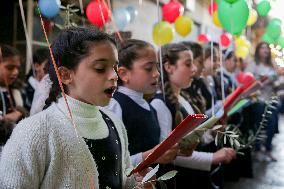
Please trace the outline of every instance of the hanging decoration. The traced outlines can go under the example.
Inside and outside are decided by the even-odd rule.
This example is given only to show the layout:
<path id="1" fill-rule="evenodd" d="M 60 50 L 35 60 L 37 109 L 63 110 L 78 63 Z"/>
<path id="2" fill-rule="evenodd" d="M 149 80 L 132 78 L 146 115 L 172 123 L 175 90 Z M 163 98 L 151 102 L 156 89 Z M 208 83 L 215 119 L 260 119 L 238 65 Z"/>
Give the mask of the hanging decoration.
<path id="1" fill-rule="evenodd" d="M 59 13 L 60 9 L 60 4 L 61 4 L 59 0 L 39 0 L 38 5 L 41 13 L 44 17 L 49 18 L 49 19 L 54 17 Z"/>
<path id="2" fill-rule="evenodd" d="M 176 22 L 175 21 L 177 18 L 178 17 L 182 15 L 184 11 L 184 7 L 183 6 L 180 2 L 172 0 L 170 2 L 166 4 L 162 7 L 162 11 L 163 19 L 170 23 Z"/>
<path id="3" fill-rule="evenodd" d="M 163 21 L 156 23 L 153 28 L 153 32 L 152 33 L 155 44 L 159 45 L 163 45 L 168 43 L 172 41 L 174 37 L 174 30 L 172 26 L 172 25 L 167 22 Z"/>
<path id="4" fill-rule="evenodd" d="M 205 34 L 200 34 L 199 36 L 198 34 L 197 41 L 202 44 L 209 42 L 209 37 Z"/>
<path id="5" fill-rule="evenodd" d="M 187 16 L 180 16 L 176 19 L 175 24 L 175 29 L 177 33 L 183 37 L 187 36 L 190 33 L 192 29 L 192 20 Z"/>
<path id="6" fill-rule="evenodd" d="M 131 16 L 129 12 L 128 13 L 127 9 L 123 8 L 119 8 L 114 10 L 112 15 L 117 27 L 118 27 L 119 30 L 124 30 L 124 29 L 130 21 L 131 20 Z"/>
<path id="7" fill-rule="evenodd" d="M 254 9 L 250 9 L 249 13 L 249 17 L 247 22 L 247 26 L 251 26 L 257 21 L 258 15 L 256 10 Z"/>
<path id="8" fill-rule="evenodd" d="M 239 0 L 231 4 L 223 0 L 218 4 L 218 16 L 220 20 L 222 27 L 228 32 L 234 35 L 240 34 L 242 31 L 246 26 L 249 14 L 249 10 L 247 2 L 244 0 Z"/>
<path id="9" fill-rule="evenodd" d="M 221 34 L 220 38 L 220 42 L 222 46 L 226 48 L 227 47 L 230 45 L 231 41 L 231 35 L 227 33 L 222 33 L 224 34 Z"/>
<path id="10" fill-rule="evenodd" d="M 213 14 L 212 18 L 213 20 L 214 25 L 220 28 L 222 28 L 222 26 L 218 16 L 218 11 L 215 11 Z"/>
<path id="11" fill-rule="evenodd" d="M 129 12 L 130 16 L 130 23 L 132 23 L 134 21 L 138 14 L 138 11 L 134 6 L 130 5 L 127 7 L 126 6 L 126 10 Z"/>
<path id="12" fill-rule="evenodd" d="M 271 8 L 270 2 L 267 0 L 262 0 L 259 4 L 258 2 L 256 9 L 259 15 L 262 16 L 267 16 Z"/>
<path id="13" fill-rule="evenodd" d="M 215 2 L 211 3 L 210 3 L 208 7 L 208 11 L 211 16 L 212 16 L 212 15 L 216 10 L 217 12 L 218 6 L 219 5 Z"/>
<path id="14" fill-rule="evenodd" d="M 102 1 L 93 1 L 88 4 L 86 10 L 86 14 L 88 19 L 92 24 L 97 26 L 99 27 L 103 27 L 110 18 L 110 11 L 106 4 L 104 0 L 100 0 Z"/>

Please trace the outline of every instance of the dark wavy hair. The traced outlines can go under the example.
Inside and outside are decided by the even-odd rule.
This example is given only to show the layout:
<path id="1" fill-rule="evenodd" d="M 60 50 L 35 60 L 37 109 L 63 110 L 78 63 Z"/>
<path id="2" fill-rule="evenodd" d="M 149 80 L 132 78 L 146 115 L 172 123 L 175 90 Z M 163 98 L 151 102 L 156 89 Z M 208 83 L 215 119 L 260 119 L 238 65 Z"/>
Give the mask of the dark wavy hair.
<path id="1" fill-rule="evenodd" d="M 260 63 L 260 49 L 262 45 L 266 45 L 269 50 L 269 54 L 264 63 L 267 65 L 272 66 L 271 53 L 269 46 L 269 44 L 265 42 L 261 42 L 259 43 L 258 43 L 256 47 L 255 54 L 254 59 L 255 57 L 255 63 L 258 64 Z"/>

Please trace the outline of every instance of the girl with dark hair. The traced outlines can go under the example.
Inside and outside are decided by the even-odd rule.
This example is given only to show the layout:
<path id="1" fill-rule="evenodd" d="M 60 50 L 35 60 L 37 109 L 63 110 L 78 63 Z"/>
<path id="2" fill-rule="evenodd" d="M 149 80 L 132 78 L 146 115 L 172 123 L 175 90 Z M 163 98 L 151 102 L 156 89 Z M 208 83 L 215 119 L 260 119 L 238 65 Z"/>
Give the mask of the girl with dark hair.
<path id="1" fill-rule="evenodd" d="M 186 46 L 188 49 L 192 51 L 193 57 L 193 63 L 196 67 L 197 68 L 194 76 L 190 86 L 187 88 L 182 90 L 190 95 L 190 99 L 192 103 L 190 103 L 196 113 L 204 113 L 206 110 L 206 101 L 202 94 L 203 89 L 201 88 L 206 88 L 206 86 L 202 78 L 201 77 L 204 67 L 203 56 L 203 49 L 201 45 L 195 42 L 190 42 L 186 41 L 188 42 L 182 42 L 182 44 Z"/>
<path id="2" fill-rule="evenodd" d="M 216 95 L 217 95 L 217 100 L 223 100 L 222 91 L 222 83 L 221 85 L 222 80 L 222 76 L 221 75 L 223 71 L 224 93 L 224 98 L 226 97 L 233 92 L 233 91 L 237 86 L 234 73 L 235 69 L 236 69 L 237 59 L 233 50 L 234 49 L 229 48 L 223 51 L 223 67 L 220 67 L 214 75 L 213 77 L 214 79 Z"/>
<path id="3" fill-rule="evenodd" d="M 24 89 L 25 97 L 25 108 L 28 110 L 30 110 L 32 105 L 32 103 L 34 96 L 35 91 L 41 81 L 45 78 L 47 74 L 45 68 L 49 58 L 49 52 L 48 48 L 40 48 L 36 50 L 33 55 L 33 68 L 27 76 L 25 90 Z"/>
<path id="4" fill-rule="evenodd" d="M 65 91 L 69 108 L 67 108 L 64 98 L 60 96 L 60 90 L 55 72 L 50 59 L 49 64 L 49 74 L 53 84 L 49 97 L 46 101 L 46 109 L 39 113 L 24 120 L 18 124 L 3 150 L 0 163 L 0 182 L 2 187 L 7 188 L 119 188 L 131 188 L 135 186 L 135 181 L 133 177 L 126 177 L 129 168 L 132 168 L 128 148 L 127 135 L 122 122 L 111 113 L 105 110 L 99 110 L 98 106 L 105 106 L 109 101 L 116 87 L 117 76 L 115 71 L 118 61 L 116 43 L 109 35 L 94 28 L 70 28 L 62 31 L 53 43 L 52 50 Z M 68 113 L 72 115 L 71 120 Z"/>
<path id="5" fill-rule="evenodd" d="M 8 45 L 0 45 L 1 54 L 0 55 L 0 124 L 1 136 L 0 145 L 4 145 L 8 139 L 15 124 L 21 119 L 25 116 L 26 112 L 23 106 L 23 101 L 21 93 L 19 89 L 16 85 L 20 69 L 21 63 L 21 58 L 20 54 L 18 50 Z"/>
<path id="6" fill-rule="evenodd" d="M 271 59 L 271 51 L 267 42 L 261 42 L 257 44 L 255 52 L 255 61 L 248 64 L 246 71 L 252 72 L 256 79 L 260 80 L 264 78 L 268 78 L 263 84 L 262 88 L 260 90 L 259 100 L 262 102 L 269 99 L 271 96 L 276 95 L 274 92 L 274 83 L 277 78 L 277 73 Z M 278 132 L 278 110 L 274 110 L 268 122 L 267 129 L 267 137 L 264 145 L 265 149 L 265 153 L 261 153 L 261 144 L 257 142 L 256 149 L 256 159 L 260 161 L 276 161 L 276 158 L 271 154 L 272 148 L 272 140 L 275 133 Z M 259 103 L 259 107 L 257 109 L 257 115 L 261 116 L 264 111 L 264 103 Z M 255 123 L 258 124 L 260 123 Z"/>
<path id="7" fill-rule="evenodd" d="M 144 94 L 151 94 L 155 93 L 158 86 L 159 73 L 157 67 L 157 58 L 156 51 L 150 43 L 141 40 L 133 39 L 129 39 L 122 44 L 119 53 L 119 66 L 118 68 L 119 84 L 118 90 L 114 94 L 107 108 L 117 114 L 122 119 L 127 131 L 129 142 L 129 149 L 133 165 L 136 165 L 146 158 L 160 142 L 160 127 L 157 118 L 157 113 L 153 108 L 143 97 Z M 161 163 L 163 164 L 171 162 L 176 156 L 178 151 L 178 144 L 169 150 L 154 163 Z"/>
<path id="8" fill-rule="evenodd" d="M 197 70 L 195 64 L 193 64 L 192 52 L 182 44 L 169 44 L 162 46 L 161 51 L 162 56 L 165 88 L 165 100 L 162 93 L 158 93 L 152 101 L 151 104 L 155 109 L 157 111 L 158 119 L 163 135 L 161 136 L 163 140 L 188 114 L 195 114 L 194 110 L 188 102 L 188 96 L 184 94 L 181 90 L 182 89 L 188 88 Z M 210 178 L 200 177 L 196 177 L 192 169 L 207 171 L 210 171 L 212 164 L 229 163 L 235 156 L 235 151 L 230 148 L 224 148 L 214 153 L 200 152 L 194 151 L 191 157 L 185 157 L 177 156 L 176 160 L 173 163 L 174 167 L 178 172 L 175 178 L 175 188 L 184 188 L 185 185 L 189 185 L 193 188 L 206 188 L 210 187 L 206 181 Z"/>

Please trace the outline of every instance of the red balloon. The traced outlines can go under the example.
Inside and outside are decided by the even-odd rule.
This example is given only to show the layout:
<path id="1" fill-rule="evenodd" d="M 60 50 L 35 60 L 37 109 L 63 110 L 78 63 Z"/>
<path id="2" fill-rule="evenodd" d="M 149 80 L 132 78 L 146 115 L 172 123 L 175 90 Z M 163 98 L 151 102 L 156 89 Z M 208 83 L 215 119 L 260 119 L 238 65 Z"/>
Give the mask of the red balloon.
<path id="1" fill-rule="evenodd" d="M 208 9 L 209 14 L 212 15 L 218 8 L 218 4 L 215 2 L 211 3 L 213 4 L 209 4 Z"/>
<path id="2" fill-rule="evenodd" d="M 202 34 L 198 35 L 198 39 L 197 37 L 198 42 L 203 43 L 207 43 L 209 40 L 207 36 L 208 35 Z"/>
<path id="3" fill-rule="evenodd" d="M 169 3 L 165 4 L 162 8 L 163 19 L 169 22 L 169 23 L 173 23 L 176 19 L 177 17 L 182 15 L 184 11 L 184 7 L 183 6 L 180 2 L 172 0 Z"/>
<path id="4" fill-rule="evenodd" d="M 255 79 L 252 73 L 250 72 L 241 72 L 236 76 L 236 80 L 239 81 L 237 82 L 243 85 L 247 85 L 255 81 Z"/>
<path id="5" fill-rule="evenodd" d="M 107 21 L 109 20 L 110 16 L 110 11 L 105 2 L 103 1 L 105 0 L 101 0 L 99 1 L 93 1 L 88 4 L 86 10 L 86 14 L 88 19 L 92 24 L 97 26 L 100 27 L 104 26 Z"/>
<path id="6" fill-rule="evenodd" d="M 226 33 L 223 33 L 220 37 L 221 45 L 224 47 L 228 47 L 230 45 L 231 41 L 230 39 L 231 39 L 230 35 Z"/>

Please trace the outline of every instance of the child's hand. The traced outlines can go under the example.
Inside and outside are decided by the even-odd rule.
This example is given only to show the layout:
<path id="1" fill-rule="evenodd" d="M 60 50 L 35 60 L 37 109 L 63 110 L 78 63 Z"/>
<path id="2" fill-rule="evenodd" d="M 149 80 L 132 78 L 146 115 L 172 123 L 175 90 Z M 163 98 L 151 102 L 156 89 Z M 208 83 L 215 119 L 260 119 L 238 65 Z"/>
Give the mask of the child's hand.
<path id="1" fill-rule="evenodd" d="M 174 146 L 173 146 L 168 150 L 157 160 L 156 161 L 155 163 L 161 164 L 165 164 L 170 162 L 175 159 L 179 151 L 179 146 L 177 142 Z M 150 150 L 147 151 L 142 153 L 142 157 L 144 161 L 145 160 L 149 154 L 153 152 L 159 145 L 156 145 L 155 147 Z"/>
<path id="2" fill-rule="evenodd" d="M 16 110 L 14 110 L 14 111 L 3 116 L 3 119 L 8 122 L 16 122 L 22 117 L 22 113 L 20 111 Z"/>
<path id="3" fill-rule="evenodd" d="M 153 169 L 150 167 L 147 168 L 138 173 L 135 173 L 134 176 L 135 179 L 137 184 L 135 187 L 135 189 L 151 189 L 153 188 L 152 185 L 155 185 L 156 175 L 155 175 L 148 180 L 151 182 L 147 182 L 143 184 L 142 181 L 145 175 Z"/>
<path id="4" fill-rule="evenodd" d="M 191 145 L 186 149 L 180 149 L 179 153 L 177 154 L 180 156 L 191 156 L 193 152 L 199 143 L 200 142 L 196 142 Z"/>
<path id="5" fill-rule="evenodd" d="M 231 162 L 232 159 L 236 158 L 236 151 L 234 149 L 230 148 L 223 148 L 219 150 L 213 154 L 213 159 L 212 164 L 216 164 L 223 163 L 227 164 Z"/>
<path id="6" fill-rule="evenodd" d="M 175 159 L 178 154 L 179 150 L 179 144 L 177 143 L 173 146 L 162 155 L 156 162 L 156 163 L 163 164 L 169 163 Z"/>

